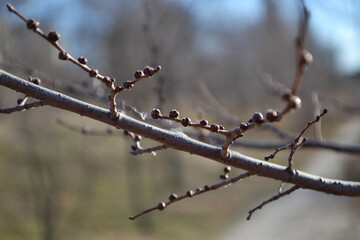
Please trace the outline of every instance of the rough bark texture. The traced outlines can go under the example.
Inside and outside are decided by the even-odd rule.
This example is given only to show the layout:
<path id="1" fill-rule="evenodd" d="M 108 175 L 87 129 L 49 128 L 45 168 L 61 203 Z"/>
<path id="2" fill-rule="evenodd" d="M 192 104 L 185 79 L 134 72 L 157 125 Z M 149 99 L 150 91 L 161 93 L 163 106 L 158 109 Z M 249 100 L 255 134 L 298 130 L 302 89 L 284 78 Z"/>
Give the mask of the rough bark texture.
<path id="1" fill-rule="evenodd" d="M 221 147 L 213 146 L 193 139 L 182 133 L 165 130 L 145 123 L 124 115 L 120 114 L 118 119 L 112 119 L 110 111 L 88 103 L 81 101 L 60 93 L 42 87 L 12 75 L 0 69 L 0 85 L 1 85 L 42 101 L 42 105 L 47 105 L 76 113 L 118 128 L 127 130 L 132 132 L 157 141 L 167 145 L 168 147 L 204 157 L 222 163 L 246 170 L 257 175 L 295 184 L 299 187 L 337 195 L 350 196 L 360 196 L 360 183 L 330 179 L 305 173 L 300 171 L 295 171 L 292 175 L 285 167 L 246 156 L 234 151 L 230 151 L 230 157 L 226 159 L 221 158 Z"/>

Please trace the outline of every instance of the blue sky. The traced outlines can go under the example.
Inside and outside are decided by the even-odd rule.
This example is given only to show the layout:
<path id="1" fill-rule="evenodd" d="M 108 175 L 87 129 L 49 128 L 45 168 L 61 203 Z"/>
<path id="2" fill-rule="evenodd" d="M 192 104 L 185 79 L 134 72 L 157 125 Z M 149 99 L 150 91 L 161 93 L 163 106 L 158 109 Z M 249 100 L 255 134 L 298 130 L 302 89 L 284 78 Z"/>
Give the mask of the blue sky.
<path id="1" fill-rule="evenodd" d="M 360 72 L 360 0 L 304 0 L 311 14 L 309 30 L 313 37 L 323 46 L 327 49 L 333 49 L 338 71 L 349 74 Z M 262 20 L 265 11 L 264 7 L 263 0 L 244 0 L 206 1 L 182 0 L 183 5 L 189 5 L 195 2 L 195 7 L 192 7 L 193 15 L 196 18 L 200 25 L 204 24 L 208 25 L 217 24 L 213 21 L 218 21 L 219 17 L 223 19 L 222 23 L 227 23 L 231 24 L 232 21 L 241 22 L 245 22 L 250 27 Z M 299 0 L 276 0 L 277 5 L 280 9 L 284 21 L 292 22 L 293 24 L 297 24 L 299 13 Z M 216 13 L 222 13 L 221 17 Z"/>
<path id="2" fill-rule="evenodd" d="M 342 72 L 351 74 L 360 71 L 360 0 L 304 0 L 311 13 L 310 26 L 310 32 L 321 45 L 328 49 L 333 49 L 337 65 L 337 69 Z M 244 22 L 244 27 L 250 27 L 262 20 L 264 13 L 264 0 L 167 0 L 178 2 L 188 8 L 191 15 L 199 28 L 209 25 L 215 24 L 220 20 L 222 23 L 231 25 L 233 21 L 240 22 Z M 97 8 L 95 13 L 88 9 L 83 7 L 84 1 L 72 0 L 48 0 L 38 1 L 26 1 L 21 10 L 26 9 L 26 16 L 46 16 L 47 19 L 53 19 L 54 28 L 67 35 L 71 35 L 71 32 L 81 27 L 84 22 L 84 16 L 99 15 L 106 14 L 105 8 Z M 299 11 L 299 0 L 275 0 L 281 11 L 284 20 L 296 24 Z M 92 25 L 100 30 L 102 26 L 97 24 L 92 24 L 93 18 L 86 18 L 86 24 Z M 105 5 L 109 6 L 120 1 L 112 0 L 102 1 Z M 16 18 L 13 22 L 19 22 Z M 104 26 L 107 22 L 103 22 Z M 56 11 L 58 15 L 54 14 Z"/>

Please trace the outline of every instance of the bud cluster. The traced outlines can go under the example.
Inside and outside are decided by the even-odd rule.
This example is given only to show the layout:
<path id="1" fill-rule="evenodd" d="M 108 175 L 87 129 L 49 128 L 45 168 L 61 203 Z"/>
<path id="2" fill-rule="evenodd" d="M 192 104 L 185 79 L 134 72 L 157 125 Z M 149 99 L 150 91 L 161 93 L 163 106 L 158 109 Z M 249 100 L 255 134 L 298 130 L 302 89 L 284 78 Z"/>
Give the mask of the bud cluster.
<path id="1" fill-rule="evenodd" d="M 199 122 L 200 123 L 192 122 L 192 120 L 188 117 L 180 118 L 180 114 L 178 110 L 174 109 L 169 112 L 168 116 L 162 115 L 160 109 L 154 108 L 151 112 L 151 117 L 154 119 L 165 119 L 175 121 L 181 123 L 184 127 L 191 126 L 196 127 L 203 128 L 212 132 L 217 133 L 224 133 L 225 129 L 223 126 L 218 124 L 214 123 L 209 126 L 209 122 L 208 121 L 204 119 Z"/>

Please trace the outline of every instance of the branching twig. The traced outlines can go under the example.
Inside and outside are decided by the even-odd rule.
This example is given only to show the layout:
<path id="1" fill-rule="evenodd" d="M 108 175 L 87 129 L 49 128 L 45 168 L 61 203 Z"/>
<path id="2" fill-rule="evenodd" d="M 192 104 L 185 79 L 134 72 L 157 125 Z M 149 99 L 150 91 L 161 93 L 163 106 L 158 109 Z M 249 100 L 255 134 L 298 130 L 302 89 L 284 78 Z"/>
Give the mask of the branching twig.
<path id="1" fill-rule="evenodd" d="M 186 198 L 190 198 L 207 192 L 212 191 L 224 186 L 234 183 L 247 177 L 249 177 L 253 175 L 254 174 L 250 172 L 246 172 L 246 173 L 241 174 L 233 178 L 225 180 L 221 182 L 210 186 L 206 185 L 205 185 L 203 189 L 198 188 L 196 191 L 189 190 L 187 193 L 179 197 L 175 194 L 171 194 L 169 197 L 169 201 L 167 202 L 161 202 L 155 207 L 150 208 L 134 216 L 128 218 L 131 220 L 134 220 L 139 217 L 155 210 L 163 210 L 170 205 Z"/>
<path id="2" fill-rule="evenodd" d="M 143 148 L 139 147 L 135 150 L 130 151 L 130 153 L 134 155 L 138 155 L 146 153 L 154 153 L 158 151 L 163 150 L 168 148 L 167 145 L 163 144 L 161 145 L 160 145 L 153 147 L 147 148 Z"/>
<path id="3" fill-rule="evenodd" d="M 307 124 L 293 141 L 285 146 L 279 147 L 273 153 L 268 156 L 267 156 L 264 158 L 267 162 L 269 159 L 273 159 L 276 155 L 277 153 L 288 148 L 290 148 L 290 153 L 288 157 L 288 170 L 292 170 L 292 164 L 293 164 L 292 160 L 293 156 L 295 153 L 296 149 L 304 144 L 307 140 L 306 138 L 303 138 L 301 142 L 300 141 L 300 140 L 304 134 L 308 129 L 311 126 L 317 122 L 319 122 L 322 116 L 323 116 L 328 112 L 327 109 L 324 109 L 322 113 L 316 117 L 313 121 L 308 122 Z"/>
<path id="4" fill-rule="evenodd" d="M 257 210 L 261 209 L 264 205 L 268 204 L 273 201 L 278 200 L 280 198 L 290 194 L 296 190 L 300 188 L 301 187 L 294 185 L 296 186 L 294 186 L 286 191 L 283 192 L 278 194 L 267 200 L 263 202 L 259 205 L 253 209 L 249 211 L 249 216 L 248 214 L 247 220 L 250 220 L 253 213 Z"/>
<path id="5" fill-rule="evenodd" d="M 167 145 L 166 144 L 160 145 L 153 147 L 149 148 L 145 148 L 141 147 L 140 142 L 142 139 L 141 135 L 138 135 L 133 133 L 126 130 L 124 131 L 124 135 L 129 137 L 130 138 L 134 141 L 134 145 L 131 146 L 131 151 L 129 152 L 133 155 L 138 155 L 146 153 L 151 153 L 155 154 L 156 151 L 167 149 Z"/>
<path id="6" fill-rule="evenodd" d="M 26 104 L 22 104 L 12 108 L 0 109 L 0 113 L 10 114 L 14 112 L 19 112 L 42 106 L 44 105 L 42 101 L 37 101 L 35 102 Z"/>
<path id="7" fill-rule="evenodd" d="M 60 38 L 60 34 L 56 31 L 51 31 L 47 36 L 39 27 L 39 21 L 32 19 L 27 19 L 16 10 L 11 4 L 7 4 L 8 10 L 16 15 L 25 22 L 28 29 L 33 31 L 39 35 L 53 46 L 60 51 L 58 56 L 60 60 L 69 61 L 79 67 L 83 70 L 88 73 L 91 78 L 95 78 L 104 83 L 106 87 L 110 90 L 109 99 L 110 106 L 111 118 L 118 118 L 118 111 L 116 105 L 116 98 L 117 94 L 124 90 L 131 89 L 135 84 L 144 79 L 150 77 L 161 70 L 161 66 L 157 66 L 154 70 L 154 68 L 148 66 L 141 70 L 136 71 L 134 74 L 135 79 L 130 81 L 125 81 L 122 86 L 115 86 L 115 79 L 110 77 L 101 75 L 98 70 L 94 68 L 92 70 L 87 64 L 87 60 L 85 57 L 81 56 L 77 59 L 70 55 L 58 42 Z"/>

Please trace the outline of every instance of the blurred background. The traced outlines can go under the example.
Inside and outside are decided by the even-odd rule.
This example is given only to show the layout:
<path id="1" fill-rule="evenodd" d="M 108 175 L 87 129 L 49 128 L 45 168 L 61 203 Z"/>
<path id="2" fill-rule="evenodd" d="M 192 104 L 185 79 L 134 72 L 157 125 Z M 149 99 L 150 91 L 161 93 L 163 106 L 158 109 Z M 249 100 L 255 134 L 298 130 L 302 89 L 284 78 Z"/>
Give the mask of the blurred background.
<path id="1" fill-rule="evenodd" d="M 0 116 L 0 239 L 238 239 L 246 237 L 250 239 L 355 239 L 359 236 L 360 202 L 358 198 L 337 197 L 300 189 L 290 196 L 270 204 L 254 214 L 251 221 L 246 221 L 248 211 L 276 193 L 280 183 L 268 179 L 253 177 L 228 187 L 174 204 L 162 212 L 155 211 L 132 222 L 127 218 L 166 199 L 170 193 L 184 194 L 188 190 L 219 182 L 223 166 L 203 158 L 167 149 L 154 155 L 133 156 L 129 153 L 132 142 L 122 136 L 122 132 L 97 136 L 72 131 L 59 124 L 59 120 L 77 127 L 106 132 L 107 126 L 67 112 L 49 107 L 43 107 L 34 110 Z M 162 65 L 162 72 L 118 96 L 118 100 L 136 108 L 145 118 L 152 108 L 159 107 L 165 113 L 174 108 L 194 120 L 207 119 L 233 129 L 242 121 L 249 119 L 255 111 L 263 112 L 268 108 L 281 109 L 284 103 L 265 85 L 273 80 L 291 88 L 295 73 L 295 42 L 301 10 L 298 0 L 224 0 L 220 1 L 170 0 L 112 0 L 104 1 L 86 0 L 22 1 L 10 1 L 25 17 L 40 20 L 40 28 L 45 32 L 56 30 L 61 34 L 60 44 L 74 57 L 86 56 L 90 67 L 99 69 L 99 73 L 116 78 L 119 83 L 132 78 L 135 71 L 149 65 Z M 360 29 L 360 2 L 355 0 L 328 1 L 305 1 L 311 15 L 305 47 L 313 54 L 314 61 L 307 71 L 299 94 L 303 101 L 303 107 L 275 125 L 290 133 L 296 133 L 324 107 L 330 110 L 321 124 L 322 136 L 325 140 L 359 145 Z M 43 86 L 107 108 L 106 89 L 78 68 L 57 58 L 58 52 L 42 39 L 26 29 L 24 22 L 6 10 L 5 2 L 0 9 L 0 65 L 2 69 L 25 79 L 29 76 L 41 77 Z M 359 155 L 339 153 L 327 150 L 302 148 L 295 154 L 295 166 L 310 173 L 347 180 L 360 181 Z M 244 140 L 268 142 L 280 140 L 272 132 L 257 128 L 246 135 Z M 15 106 L 20 95 L 0 86 L 0 108 Z M 260 159 L 272 153 L 274 149 L 259 150 L 240 147 L 234 149 Z M 275 163 L 286 164 L 287 151 L 274 158 Z M 319 132 L 312 129 L 305 134 L 308 138 L 320 139 Z M 142 140 L 144 147 L 155 146 L 155 142 Z M 243 172 L 234 169 L 231 176 Z"/>

